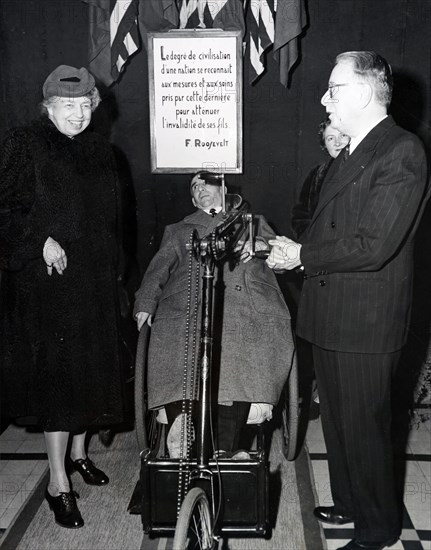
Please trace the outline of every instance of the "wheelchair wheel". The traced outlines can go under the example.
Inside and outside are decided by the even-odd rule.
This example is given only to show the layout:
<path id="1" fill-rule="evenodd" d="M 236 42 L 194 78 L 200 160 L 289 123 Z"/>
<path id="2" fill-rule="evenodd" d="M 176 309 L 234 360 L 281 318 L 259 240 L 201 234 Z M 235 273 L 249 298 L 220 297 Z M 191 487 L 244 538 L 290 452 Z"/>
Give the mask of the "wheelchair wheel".
<path id="1" fill-rule="evenodd" d="M 195 486 L 186 495 L 181 506 L 176 526 L 173 544 L 173 550 L 192 550 L 196 549 L 203 550 L 209 550 L 213 549 L 215 543 L 212 532 L 212 526 L 211 515 L 208 498 L 204 490 Z"/>
<path id="2" fill-rule="evenodd" d="M 147 403 L 146 370 L 147 356 L 150 328 L 146 322 L 141 329 L 138 340 L 135 364 L 134 396 L 135 414 L 135 429 L 140 454 L 149 450 L 157 449 L 160 439 L 160 433 L 161 429 L 156 420 L 156 412 L 148 410 Z"/>
<path id="3" fill-rule="evenodd" d="M 284 390 L 284 406 L 282 412 L 282 441 L 283 453 L 286 459 L 290 461 L 296 459 L 298 433 L 300 412 L 299 403 L 298 378 L 298 370 L 296 356 L 294 356 L 291 369 L 288 380 L 287 386 Z"/>

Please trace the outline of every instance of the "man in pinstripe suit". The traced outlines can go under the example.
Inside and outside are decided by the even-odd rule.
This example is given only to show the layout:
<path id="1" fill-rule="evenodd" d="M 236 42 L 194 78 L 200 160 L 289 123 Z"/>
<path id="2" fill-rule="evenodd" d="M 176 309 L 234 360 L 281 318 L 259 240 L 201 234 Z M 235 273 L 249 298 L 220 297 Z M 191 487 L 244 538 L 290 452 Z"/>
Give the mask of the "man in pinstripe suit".
<path id="1" fill-rule="evenodd" d="M 267 262 L 270 267 L 289 269 L 302 267 L 305 278 L 298 311 L 297 334 L 312 343 L 321 406 L 322 422 L 327 449 L 333 506 L 320 506 L 314 510 L 319 520 L 334 524 L 355 523 L 355 538 L 342 548 L 350 550 L 377 550 L 393 545 L 401 532 L 401 515 L 395 492 L 391 438 L 391 407 L 390 398 L 391 380 L 407 336 L 410 314 L 413 277 L 413 238 L 426 201 L 426 161 L 424 149 L 418 138 L 397 126 L 387 113 L 392 91 L 392 74 L 388 63 L 375 52 L 346 52 L 338 56 L 322 101 L 334 127 L 351 137 L 350 149 L 339 155 L 324 180 L 317 206 L 309 226 L 299 244 L 283 236 L 269 242 L 273 247 Z"/>

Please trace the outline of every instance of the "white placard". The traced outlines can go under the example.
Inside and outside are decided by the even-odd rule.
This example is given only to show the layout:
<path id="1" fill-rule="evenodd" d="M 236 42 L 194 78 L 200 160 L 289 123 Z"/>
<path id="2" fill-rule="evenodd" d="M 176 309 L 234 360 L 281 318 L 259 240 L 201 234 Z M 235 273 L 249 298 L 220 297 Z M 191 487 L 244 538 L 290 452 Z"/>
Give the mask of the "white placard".
<path id="1" fill-rule="evenodd" d="M 149 35 L 149 74 L 150 96 L 151 148 L 152 173 L 192 173 L 201 169 L 230 173 L 240 173 L 242 169 L 242 39 L 240 31 L 202 30 L 179 30 L 165 33 L 153 33 Z"/>

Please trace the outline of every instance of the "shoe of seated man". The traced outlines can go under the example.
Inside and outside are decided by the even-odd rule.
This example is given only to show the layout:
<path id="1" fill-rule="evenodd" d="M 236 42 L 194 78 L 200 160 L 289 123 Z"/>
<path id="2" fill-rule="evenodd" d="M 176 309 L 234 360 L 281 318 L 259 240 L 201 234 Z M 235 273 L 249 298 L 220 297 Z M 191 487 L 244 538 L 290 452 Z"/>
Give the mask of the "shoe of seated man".
<path id="1" fill-rule="evenodd" d="M 214 459 L 218 460 L 221 459 L 228 459 L 240 461 L 243 460 L 248 460 L 252 459 L 248 451 L 244 450 L 240 449 L 242 450 L 233 451 L 233 452 L 222 450 L 216 450 L 214 453 Z"/>
<path id="2" fill-rule="evenodd" d="M 241 461 L 242 460 L 249 460 L 252 458 L 251 457 L 248 451 L 241 449 L 240 450 L 234 451 L 232 454 L 232 459 L 235 460 Z"/>
<path id="3" fill-rule="evenodd" d="M 231 453 L 227 451 L 223 450 L 218 450 L 214 451 L 214 458 L 215 460 L 231 458 Z"/>

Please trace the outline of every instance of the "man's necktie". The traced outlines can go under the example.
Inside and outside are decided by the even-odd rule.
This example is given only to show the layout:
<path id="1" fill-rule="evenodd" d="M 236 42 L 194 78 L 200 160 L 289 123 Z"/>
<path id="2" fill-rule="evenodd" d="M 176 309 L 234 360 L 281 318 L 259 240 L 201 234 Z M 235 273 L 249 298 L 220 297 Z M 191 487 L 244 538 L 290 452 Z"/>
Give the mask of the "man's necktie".
<path id="1" fill-rule="evenodd" d="M 209 212 L 212 217 L 215 217 L 217 213 L 215 208 L 211 208 Z"/>

